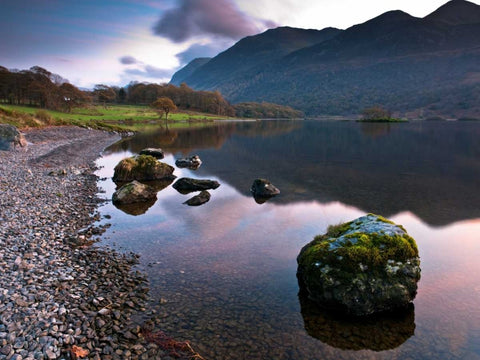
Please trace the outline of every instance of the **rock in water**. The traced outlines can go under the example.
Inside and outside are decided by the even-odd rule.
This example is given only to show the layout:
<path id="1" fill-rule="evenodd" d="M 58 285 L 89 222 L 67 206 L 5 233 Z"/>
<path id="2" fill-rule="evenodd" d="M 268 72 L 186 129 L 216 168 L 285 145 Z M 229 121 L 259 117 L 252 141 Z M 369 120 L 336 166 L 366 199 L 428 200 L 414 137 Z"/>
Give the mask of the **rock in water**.
<path id="1" fill-rule="evenodd" d="M 7 124 L 0 124 L 0 150 L 9 150 L 11 145 L 15 147 L 18 145 L 22 147 L 27 147 L 27 142 L 23 134 L 21 134 L 15 126 Z"/>
<path id="2" fill-rule="evenodd" d="M 141 150 L 139 154 L 142 155 L 149 155 L 154 157 L 158 159 L 163 159 L 164 157 L 164 153 L 162 149 L 158 148 L 148 148 Z"/>
<path id="3" fill-rule="evenodd" d="M 197 169 L 201 166 L 202 162 L 199 156 L 198 155 L 194 155 L 188 158 L 184 158 L 176 160 L 175 165 L 180 168 L 188 168 L 192 170 L 196 170 Z"/>
<path id="4" fill-rule="evenodd" d="M 114 182 L 129 182 L 134 180 L 143 181 L 169 179 L 176 178 L 173 174 L 174 168 L 167 164 L 158 161 L 155 157 L 148 155 L 140 155 L 121 160 L 115 167 L 113 179 Z"/>
<path id="5" fill-rule="evenodd" d="M 133 181 L 126 184 L 121 187 L 113 194 L 112 201 L 115 204 L 121 205 L 137 203 L 151 200 L 156 198 L 156 191 L 152 187 L 143 184 L 137 181 Z"/>
<path id="6" fill-rule="evenodd" d="M 369 214 L 353 221 L 337 226 L 331 226 L 326 234 L 317 237 L 303 248 L 297 258 L 298 267 L 297 274 L 300 286 L 307 291 L 309 298 L 322 306 L 339 310 L 355 316 L 363 316 L 407 306 L 414 299 L 417 289 L 417 283 L 420 278 L 420 261 L 415 240 L 409 236 L 403 227 L 374 214 Z"/>
<path id="7" fill-rule="evenodd" d="M 191 206 L 199 206 L 204 204 L 209 201 L 211 196 L 209 192 L 207 191 L 202 191 L 201 193 L 184 202 L 184 204 Z"/>
<path id="8" fill-rule="evenodd" d="M 172 186 L 178 191 L 185 194 L 190 192 L 197 191 L 201 191 L 211 189 L 216 189 L 221 185 L 217 181 L 211 180 L 201 180 L 189 178 L 181 178 L 175 182 Z"/>
<path id="9" fill-rule="evenodd" d="M 251 187 L 251 192 L 255 198 L 267 198 L 267 199 L 276 195 L 280 194 L 280 190 L 273 185 L 269 180 L 263 179 L 255 179 Z"/>

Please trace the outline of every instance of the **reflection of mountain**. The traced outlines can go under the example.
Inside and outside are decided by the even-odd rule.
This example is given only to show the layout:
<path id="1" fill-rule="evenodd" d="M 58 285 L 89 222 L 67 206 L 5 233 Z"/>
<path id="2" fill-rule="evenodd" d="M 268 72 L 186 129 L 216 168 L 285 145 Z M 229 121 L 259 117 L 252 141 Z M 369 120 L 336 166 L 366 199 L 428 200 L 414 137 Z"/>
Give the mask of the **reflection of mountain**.
<path id="1" fill-rule="evenodd" d="M 408 309 L 392 314 L 385 314 L 378 316 L 358 319 L 344 318 L 333 316 L 327 311 L 321 309 L 300 293 L 299 297 L 305 329 L 309 335 L 331 346 L 344 350 L 364 350 L 383 351 L 397 348 L 414 335 L 415 325 L 415 317 L 413 304 Z"/>
<path id="2" fill-rule="evenodd" d="M 130 149 L 134 153 L 146 147 L 162 147 L 168 152 L 199 153 L 204 165 L 197 171 L 199 176 L 215 176 L 228 183 L 247 196 L 253 180 L 259 177 L 267 178 L 281 190 L 281 194 L 271 202 L 284 203 L 315 200 L 323 203 L 337 201 L 360 208 L 365 211 L 390 216 L 403 211 L 411 211 L 429 224 L 444 225 L 460 220 L 480 217 L 480 193 L 478 189 L 480 174 L 480 128 L 476 123 L 440 122 L 428 122 L 393 124 L 370 124 L 342 122 L 265 121 L 257 122 L 231 123 L 207 128 L 176 130 L 177 136 L 170 145 L 161 142 L 161 133 L 138 135 L 109 147 L 110 151 Z"/>
<path id="3" fill-rule="evenodd" d="M 166 150 L 171 153 L 181 153 L 188 155 L 195 149 L 221 148 L 226 140 L 235 133 L 246 136 L 257 136 L 268 137 L 288 133 L 301 127 L 302 123 L 298 121 L 255 121 L 251 122 L 233 122 L 215 123 L 210 126 L 167 130 L 162 128 L 154 132 L 144 133 L 140 133 L 130 138 L 125 138 L 109 147 L 104 151 L 108 153 L 128 150 L 134 153 L 138 153 L 143 149 L 149 147 L 159 147 Z"/>
<path id="4" fill-rule="evenodd" d="M 200 174 L 213 174 L 235 187 L 242 193 L 249 196 L 250 183 L 256 178 L 263 177 L 272 181 L 282 192 L 274 201 L 284 203 L 314 200 L 322 202 L 339 201 L 366 211 L 389 216 L 405 211 L 411 211 L 431 225 L 444 225 L 460 220 L 480 217 L 480 194 L 478 190 L 480 175 L 480 127 L 474 123 L 450 123 L 364 124 L 345 122 L 305 122 L 302 128 L 287 134 L 262 139 L 234 136 L 218 151 L 209 150 L 198 152 L 203 161 L 202 168 L 198 170 Z"/>

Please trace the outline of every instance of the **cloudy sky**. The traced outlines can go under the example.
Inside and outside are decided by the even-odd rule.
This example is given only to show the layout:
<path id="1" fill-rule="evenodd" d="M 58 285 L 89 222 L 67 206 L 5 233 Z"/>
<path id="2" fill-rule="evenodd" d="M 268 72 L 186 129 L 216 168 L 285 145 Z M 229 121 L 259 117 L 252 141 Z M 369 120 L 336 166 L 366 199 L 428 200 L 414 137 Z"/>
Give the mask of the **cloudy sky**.
<path id="1" fill-rule="evenodd" d="M 159 83 L 168 81 L 173 73 L 195 57 L 213 56 L 227 48 L 243 37 L 261 32 L 271 27 L 286 26 L 320 29 L 331 26 L 344 29 L 372 18 L 386 11 L 399 9 L 418 17 L 423 17 L 444 4 L 445 0 L 216 0 L 0 0 L 0 65 L 9 68 L 26 69 L 37 64 L 68 79 L 77 86 L 90 87 L 97 83 L 122 86 L 133 80 Z M 474 0 L 478 5 L 480 0 Z"/>

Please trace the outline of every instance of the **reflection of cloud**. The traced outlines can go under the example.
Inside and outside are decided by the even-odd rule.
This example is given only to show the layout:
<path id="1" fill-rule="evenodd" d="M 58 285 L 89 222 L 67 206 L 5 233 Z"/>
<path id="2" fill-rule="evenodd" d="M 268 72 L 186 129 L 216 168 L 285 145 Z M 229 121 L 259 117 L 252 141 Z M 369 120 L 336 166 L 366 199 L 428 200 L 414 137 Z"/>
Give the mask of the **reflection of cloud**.
<path id="1" fill-rule="evenodd" d="M 164 12 L 162 16 L 155 26 L 154 31 L 157 35 L 164 36 L 175 42 L 182 42 L 192 37 L 203 35 L 213 35 L 232 39 L 236 40 L 242 37 L 260 32 L 264 28 L 274 25 L 270 22 L 262 21 L 257 21 L 239 10 L 231 0 L 181 0 L 179 6 L 170 10 Z"/>

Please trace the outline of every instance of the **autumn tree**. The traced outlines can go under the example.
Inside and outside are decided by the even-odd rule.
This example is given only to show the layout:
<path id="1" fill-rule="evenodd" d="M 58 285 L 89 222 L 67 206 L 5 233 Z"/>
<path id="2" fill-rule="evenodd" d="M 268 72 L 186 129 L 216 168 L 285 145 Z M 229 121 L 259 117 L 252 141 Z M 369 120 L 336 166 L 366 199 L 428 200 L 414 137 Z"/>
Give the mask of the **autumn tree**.
<path id="1" fill-rule="evenodd" d="M 362 118 L 365 120 L 386 120 L 391 118 L 391 112 L 379 106 L 372 106 L 374 107 L 367 108 L 362 111 Z"/>
<path id="2" fill-rule="evenodd" d="M 115 90 L 108 86 L 103 84 L 96 84 L 94 88 L 93 93 L 98 102 L 102 103 L 104 107 L 106 107 L 106 103 L 114 101 L 116 98 L 116 94 Z"/>
<path id="3" fill-rule="evenodd" d="M 165 113 L 165 117 L 166 121 L 168 118 L 168 114 L 172 111 L 176 111 L 177 107 L 171 99 L 167 97 L 160 97 L 151 104 L 151 106 L 159 112 L 161 118 L 163 113 Z"/>

